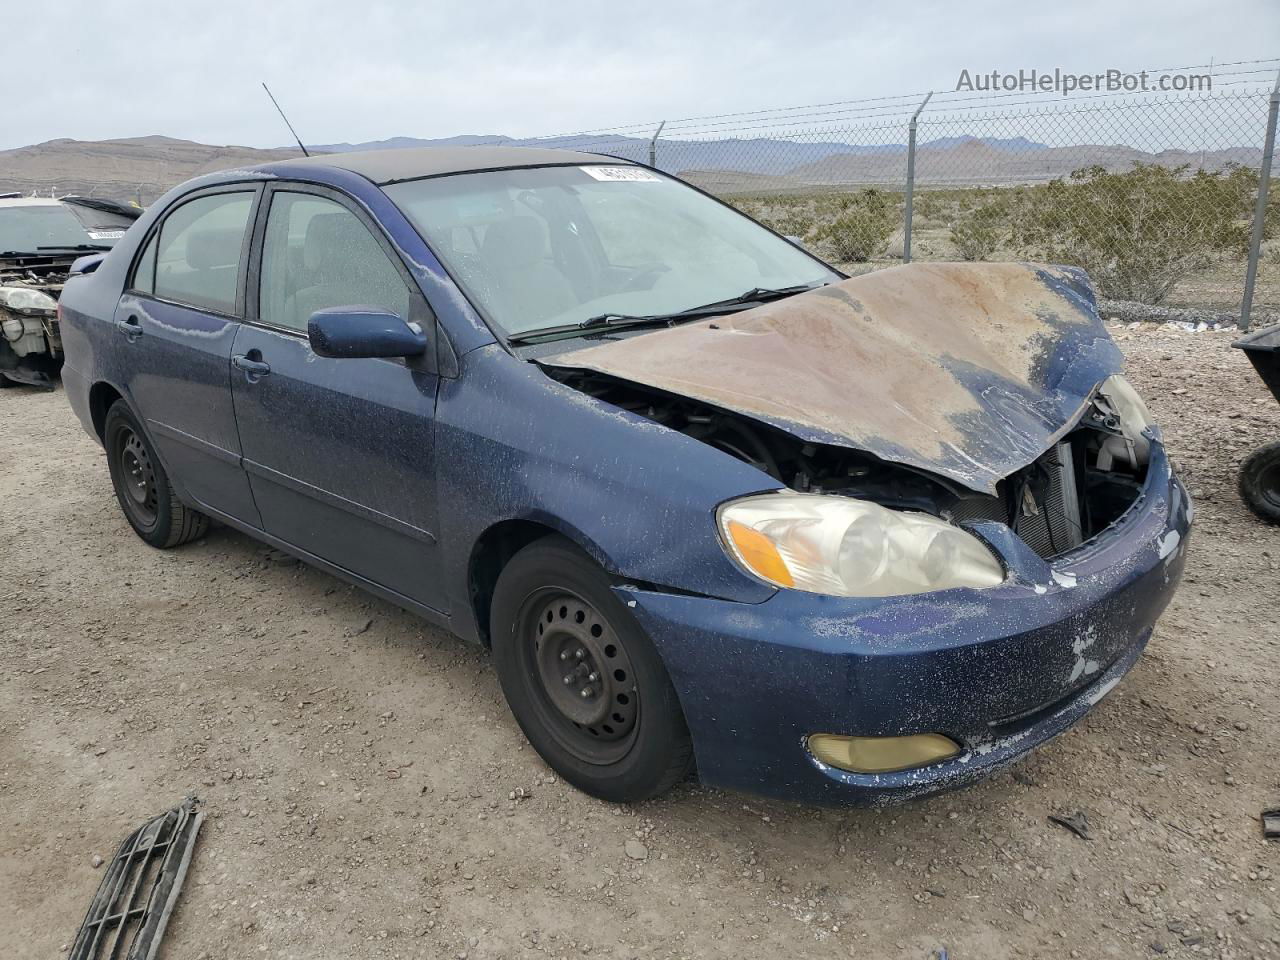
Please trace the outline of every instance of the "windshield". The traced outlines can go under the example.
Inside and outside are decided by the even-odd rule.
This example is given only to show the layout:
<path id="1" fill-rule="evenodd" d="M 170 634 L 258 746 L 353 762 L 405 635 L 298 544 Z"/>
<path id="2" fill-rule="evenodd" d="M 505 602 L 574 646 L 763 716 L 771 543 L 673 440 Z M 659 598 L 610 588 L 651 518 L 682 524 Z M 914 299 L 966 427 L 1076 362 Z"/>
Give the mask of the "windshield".
<path id="1" fill-rule="evenodd" d="M 508 335 L 589 320 L 604 315 L 647 316 L 666 315 L 737 297 L 750 290 L 810 286 L 840 279 L 829 267 L 735 211 L 673 179 L 639 167 L 592 165 L 516 169 L 440 177 L 388 185 L 384 190 L 413 223 L 468 295 Z"/>
<path id="2" fill-rule="evenodd" d="M 43 247 L 76 247 L 88 244 L 105 248 L 111 246 L 122 235 L 123 227 L 113 224 L 90 232 L 63 203 L 29 203 L 18 205 L 0 205 L 0 252 L 15 252 L 34 253 Z"/>

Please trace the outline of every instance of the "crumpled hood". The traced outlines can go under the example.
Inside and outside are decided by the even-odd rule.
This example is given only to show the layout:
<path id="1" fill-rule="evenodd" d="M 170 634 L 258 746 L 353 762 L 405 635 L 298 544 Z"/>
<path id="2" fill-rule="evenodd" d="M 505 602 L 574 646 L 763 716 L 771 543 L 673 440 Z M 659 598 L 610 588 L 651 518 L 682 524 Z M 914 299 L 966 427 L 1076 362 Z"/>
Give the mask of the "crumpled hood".
<path id="1" fill-rule="evenodd" d="M 1122 355 L 1103 327 L 1088 278 L 1079 269 L 1028 264 L 915 263 L 878 271 L 736 314 L 688 324 L 541 359 L 543 365 L 593 371 L 691 398 L 771 424 L 807 441 L 849 447 L 942 476 L 978 492 L 994 493 L 997 481 L 1038 458 L 1077 422 L 1100 382 L 1122 369 Z"/>

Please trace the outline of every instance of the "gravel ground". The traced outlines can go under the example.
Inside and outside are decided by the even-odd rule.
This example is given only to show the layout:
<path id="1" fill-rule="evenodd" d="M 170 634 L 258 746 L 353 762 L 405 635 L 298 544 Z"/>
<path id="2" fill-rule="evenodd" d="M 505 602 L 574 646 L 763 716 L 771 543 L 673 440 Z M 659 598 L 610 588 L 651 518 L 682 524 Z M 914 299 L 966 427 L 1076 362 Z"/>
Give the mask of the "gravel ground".
<path id="1" fill-rule="evenodd" d="M 1276 623 L 1280 530 L 1256 522 L 1235 498 L 1235 469 L 1245 452 L 1280 435 L 1280 410 L 1225 334 L 1150 327 L 1114 330 L 1200 504 L 1186 579 L 1138 668 L 1080 726 L 1006 773 L 962 792 L 879 812 L 804 808 L 684 785 L 662 800 L 628 808 L 595 801 L 558 782 L 527 745 L 506 710 L 487 657 L 398 610 L 223 528 L 179 551 L 155 552 L 132 536 L 115 504 L 100 450 L 81 432 L 60 392 L 0 391 L 0 610 L 0 943 L 5 957 L 56 958 L 71 940 L 104 869 L 92 865 L 142 820 L 194 793 L 204 800 L 207 820 L 165 948 L 167 958 L 821 957 L 925 958 L 944 945 L 954 959 L 1020 957 L 1274 957 L 1280 954 L 1280 844 L 1262 840 L 1258 811 L 1280 804 L 1280 631 Z M 1080 839 L 1046 817 L 1085 811 L 1093 839 Z"/>
<path id="2" fill-rule="evenodd" d="M 1222 310 L 1209 307 L 1196 307 L 1146 304 L 1138 302 L 1101 299 L 1098 303 L 1100 313 L 1108 320 L 1123 323 L 1171 323 L 1188 325 L 1194 328 L 1203 325 L 1209 327 L 1222 326 L 1233 327 L 1239 322 L 1240 310 Z M 1261 305 L 1251 313 L 1251 329 L 1255 330 L 1280 322 L 1280 314 Z"/>

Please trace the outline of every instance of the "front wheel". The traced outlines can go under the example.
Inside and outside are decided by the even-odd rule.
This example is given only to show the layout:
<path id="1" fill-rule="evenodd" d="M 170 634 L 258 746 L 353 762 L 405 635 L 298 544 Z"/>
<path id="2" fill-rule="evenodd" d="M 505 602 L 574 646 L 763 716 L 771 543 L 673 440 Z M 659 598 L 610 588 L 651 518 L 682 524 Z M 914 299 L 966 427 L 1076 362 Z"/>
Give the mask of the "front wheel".
<path id="1" fill-rule="evenodd" d="M 510 708 L 529 741 L 548 764 L 567 781 L 587 793 L 614 802 L 636 802 L 663 793 L 687 774 L 692 762 L 691 740 L 674 690 L 656 650 L 615 594 L 605 573 L 565 539 L 550 536 L 520 550 L 503 570 L 496 585 L 491 612 L 492 648 L 499 679 Z"/>
<path id="2" fill-rule="evenodd" d="M 107 412 L 104 425 L 104 440 L 112 484 L 124 515 L 138 536 L 152 546 L 165 549 L 199 538 L 208 530 L 208 517 L 179 501 L 163 467 L 136 419 L 123 400 L 117 400 Z"/>
<path id="3" fill-rule="evenodd" d="M 1240 495 L 1248 507 L 1262 519 L 1280 525 L 1280 441 L 1261 446 L 1247 457 L 1241 467 L 1239 481 Z"/>

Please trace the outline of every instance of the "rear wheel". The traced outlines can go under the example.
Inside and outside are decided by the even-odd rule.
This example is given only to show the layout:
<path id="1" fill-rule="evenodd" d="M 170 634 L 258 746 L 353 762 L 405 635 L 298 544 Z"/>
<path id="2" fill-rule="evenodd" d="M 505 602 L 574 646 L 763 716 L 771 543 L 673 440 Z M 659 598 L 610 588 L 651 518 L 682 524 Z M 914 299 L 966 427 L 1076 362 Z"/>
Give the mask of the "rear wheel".
<path id="1" fill-rule="evenodd" d="M 1280 441 L 1260 447 L 1247 457 L 1240 470 L 1239 487 L 1241 497 L 1251 510 L 1261 518 L 1272 523 L 1280 524 Z"/>
<path id="2" fill-rule="evenodd" d="M 573 545 L 559 537 L 547 537 L 520 550 L 502 571 L 495 589 L 491 618 L 492 646 L 499 679 L 514 716 L 536 751 L 567 781 L 589 794 L 615 802 L 635 802 L 663 793 L 687 774 L 692 762 L 691 742 L 675 693 L 660 658 L 638 624 L 614 594 L 608 577 Z"/>
<path id="3" fill-rule="evenodd" d="M 113 487 L 125 517 L 141 539 L 156 548 L 171 548 L 198 538 L 208 530 L 208 517 L 185 505 L 178 499 L 160 462 L 133 414 L 122 400 L 117 400 L 108 411 L 104 424 L 104 440 Z"/>

